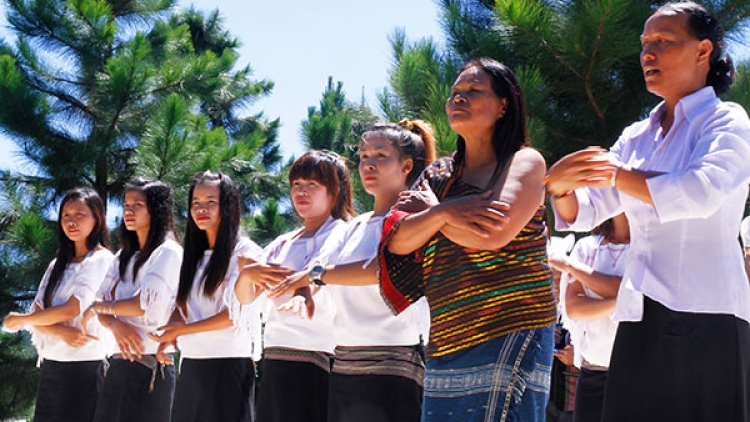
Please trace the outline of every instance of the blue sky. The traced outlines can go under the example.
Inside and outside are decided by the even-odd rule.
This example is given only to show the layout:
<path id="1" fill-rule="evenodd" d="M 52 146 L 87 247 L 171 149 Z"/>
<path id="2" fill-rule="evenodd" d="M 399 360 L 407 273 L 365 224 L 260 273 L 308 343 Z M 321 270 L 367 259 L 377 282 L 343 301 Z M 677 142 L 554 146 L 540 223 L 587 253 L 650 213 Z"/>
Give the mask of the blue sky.
<path id="1" fill-rule="evenodd" d="M 242 42 L 239 63 L 243 66 L 249 64 L 254 70 L 254 78 L 264 78 L 275 82 L 275 87 L 270 96 L 260 100 L 249 109 L 248 113 L 262 112 L 270 119 L 280 118 L 282 126 L 278 138 L 285 155 L 300 155 L 304 150 L 299 134 L 300 122 L 307 118 L 307 108 L 318 104 L 329 76 L 343 83 L 349 100 L 359 101 L 363 94 L 371 108 L 377 109 L 376 93 L 388 84 L 387 74 L 392 58 L 388 38 L 395 28 L 404 28 L 410 40 L 431 36 L 438 40 L 443 39 L 438 20 L 439 10 L 433 0 L 209 0 L 180 0 L 180 6 L 187 7 L 194 4 L 197 9 L 206 11 L 219 9 L 224 19 L 225 27 Z M 18 169 L 21 162 L 12 143 L 0 135 L 0 169 Z M 4 2 L 0 2 L 0 36 L 7 35 Z M 735 59 L 748 58 L 747 48 L 740 53 L 733 51 Z"/>
<path id="2" fill-rule="evenodd" d="M 348 0 L 181 0 L 180 6 L 188 8 L 192 3 L 197 9 L 207 11 L 218 9 L 223 17 L 226 29 L 241 41 L 239 64 L 243 66 L 249 64 L 254 71 L 253 77 L 268 79 L 274 82 L 275 86 L 270 96 L 260 100 L 247 111 L 253 114 L 261 111 L 270 119 L 280 118 L 282 126 L 278 137 L 285 155 L 299 155 L 304 151 L 299 134 L 300 122 L 307 118 L 307 108 L 318 104 L 329 76 L 343 83 L 348 99 L 359 102 L 363 95 L 373 109 L 377 109 L 376 94 L 386 86 L 392 56 L 388 37 L 397 27 L 404 28 L 410 40 L 431 36 L 442 39 L 438 18 L 439 9 L 432 0 L 380 0 L 376 1 Z M 0 168 L 18 169 L 19 157 L 6 152 L 16 150 L 13 144 L 0 136 Z M 4 2 L 0 2 L 0 36 L 7 36 Z"/>

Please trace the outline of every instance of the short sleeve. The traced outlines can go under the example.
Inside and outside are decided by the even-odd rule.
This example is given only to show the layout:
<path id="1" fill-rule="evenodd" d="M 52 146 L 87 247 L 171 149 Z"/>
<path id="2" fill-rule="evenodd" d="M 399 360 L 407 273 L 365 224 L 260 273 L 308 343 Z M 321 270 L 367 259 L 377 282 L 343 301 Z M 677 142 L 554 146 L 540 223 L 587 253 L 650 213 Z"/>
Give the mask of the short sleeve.
<path id="1" fill-rule="evenodd" d="M 424 296 L 425 282 L 421 260 L 418 252 L 402 255 L 393 254 L 388 249 L 389 243 L 397 232 L 401 222 L 409 214 L 399 211 L 391 214 L 385 219 L 381 241 L 378 250 L 378 261 L 380 278 L 379 282 L 381 294 L 393 312 L 397 314 L 402 312 L 412 304 Z"/>

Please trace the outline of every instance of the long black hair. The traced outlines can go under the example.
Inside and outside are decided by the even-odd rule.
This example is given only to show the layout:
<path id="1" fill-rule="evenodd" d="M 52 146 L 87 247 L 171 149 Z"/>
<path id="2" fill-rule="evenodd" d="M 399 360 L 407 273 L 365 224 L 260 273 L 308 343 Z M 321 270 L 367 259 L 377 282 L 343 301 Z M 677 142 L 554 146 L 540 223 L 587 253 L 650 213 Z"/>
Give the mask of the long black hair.
<path id="1" fill-rule="evenodd" d="M 712 43 L 713 49 L 709 58 L 709 70 L 705 85 L 713 87 L 717 95 L 725 93 L 734 81 L 735 70 L 732 59 L 725 51 L 724 29 L 715 14 L 702 5 L 689 1 L 687 2 L 669 3 L 660 7 L 656 13 L 663 11 L 670 11 L 684 14 L 688 16 L 688 31 L 699 41 L 707 39 Z"/>
<path id="2" fill-rule="evenodd" d="M 513 155 L 523 147 L 529 145 L 528 132 L 526 122 L 526 107 L 520 85 L 515 75 L 508 67 L 493 59 L 487 58 L 479 58 L 468 62 L 460 69 L 459 74 L 471 68 L 476 67 L 482 70 L 490 77 L 492 88 L 497 97 L 507 99 L 507 107 L 504 115 L 495 122 L 491 141 L 496 157 L 497 164 L 496 171 L 502 167 Z M 455 159 L 457 164 L 462 164 L 465 153 L 465 140 L 459 135 L 457 141 L 457 151 Z"/>
<path id="3" fill-rule="evenodd" d="M 67 191 L 61 202 L 59 208 L 57 229 L 59 245 L 54 266 L 51 271 L 44 293 L 43 301 L 45 308 L 51 306 L 52 297 L 61 279 L 65 269 L 75 256 L 75 243 L 69 239 L 62 228 L 63 220 L 63 209 L 67 203 L 81 199 L 89 208 L 95 221 L 95 225 L 86 240 L 86 247 L 90 252 L 100 246 L 109 248 L 109 235 L 106 223 L 105 209 L 103 201 L 95 190 L 87 187 L 79 187 Z"/>
<path id="4" fill-rule="evenodd" d="M 146 204 L 150 219 L 148 235 L 142 251 L 140 246 L 136 232 L 127 230 L 123 220 L 120 225 L 121 249 L 119 267 L 120 280 L 124 281 L 129 261 L 135 253 L 139 252 L 133 267 L 132 277 L 134 282 L 140 268 L 150 257 L 153 251 L 163 243 L 169 235 L 174 233 L 173 199 L 171 187 L 165 182 L 158 180 L 149 180 L 141 178 L 135 178 L 126 187 L 124 192 L 135 191 L 142 192 L 146 199 Z"/>
<path id="5" fill-rule="evenodd" d="M 237 243 L 240 224 L 241 204 L 239 190 L 228 175 L 207 171 L 196 173 L 193 177 L 190 184 L 188 199 L 188 208 L 192 205 L 195 187 L 204 184 L 216 184 L 219 188 L 219 202 L 220 220 L 217 235 L 212 254 L 202 279 L 204 283 L 203 291 L 205 296 L 212 296 L 223 281 L 227 272 L 232 254 Z M 184 307 L 192 289 L 196 272 L 209 245 L 206 232 L 197 226 L 191 215 L 188 219 L 184 242 L 184 252 L 180 272 L 180 280 L 177 298 L 178 305 Z"/>

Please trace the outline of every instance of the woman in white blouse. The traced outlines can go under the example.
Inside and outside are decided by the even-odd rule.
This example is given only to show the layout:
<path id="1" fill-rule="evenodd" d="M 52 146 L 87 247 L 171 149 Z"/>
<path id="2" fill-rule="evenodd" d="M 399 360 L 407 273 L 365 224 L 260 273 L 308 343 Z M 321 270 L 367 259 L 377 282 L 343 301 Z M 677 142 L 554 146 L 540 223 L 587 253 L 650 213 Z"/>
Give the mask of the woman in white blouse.
<path id="1" fill-rule="evenodd" d="M 117 343 L 117 348 L 113 352 L 97 404 L 94 422 L 169 422 L 175 383 L 175 373 L 170 349 L 165 355 L 167 365 L 157 360 L 156 354 L 160 345 L 147 335 L 167 323 L 173 310 L 179 281 L 179 270 L 182 258 L 182 248 L 174 239 L 172 188 L 164 182 L 136 179 L 126 186 L 122 222 L 120 226 L 121 246 L 102 286 L 100 295 L 104 300 L 95 302 L 90 308 L 90 314 L 96 314 L 102 325 L 111 331 Z"/>
<path id="2" fill-rule="evenodd" d="M 313 290 L 317 310 L 313 318 L 302 318 L 290 312 L 280 311 L 279 307 L 310 300 L 309 291 L 300 291 L 301 296 L 285 295 L 274 300 L 262 295 L 265 322 L 264 341 L 264 353 L 258 400 L 258 420 L 265 422 L 285 422 L 295 420 L 322 422 L 327 421 L 327 407 L 331 358 L 336 344 L 333 333 L 333 322 L 335 310 L 328 292 L 316 286 Z M 279 236 L 266 247 L 262 259 L 256 263 L 241 262 L 242 267 L 235 290 L 240 303 L 250 303 L 257 297 L 259 290 L 277 283 L 293 271 L 300 271 L 309 267 L 328 237 L 342 235 L 352 214 L 351 186 L 348 169 L 338 155 L 321 151 L 310 151 L 296 160 L 289 170 L 290 196 L 295 210 L 302 220 L 304 227 Z"/>
<path id="3" fill-rule="evenodd" d="M 606 221 L 592 230 L 591 235 L 580 239 L 575 245 L 570 255 L 550 256 L 549 261 L 553 268 L 562 272 L 560 292 L 562 297 L 563 325 L 569 330 L 574 348 L 574 363 L 580 370 L 575 391 L 573 422 L 601 422 L 603 398 L 612 349 L 618 325 L 611 317 L 615 310 L 620 282 L 627 263 L 630 237 L 627 217 L 621 214 Z"/>
<path id="4" fill-rule="evenodd" d="M 297 273 L 273 290 L 274 295 L 309 284 L 316 279 L 330 291 L 336 307 L 334 330 L 337 345 L 331 373 L 328 422 L 359 421 L 366 422 L 419 421 L 421 416 L 424 373 L 423 342 L 429 330 L 429 307 L 424 299 L 397 316 L 381 297 L 376 262 L 384 219 L 404 189 L 412 184 L 435 156 L 435 140 L 430 126 L 422 121 L 404 120 L 398 124 L 380 122 L 363 133 L 359 148 L 359 174 L 365 191 L 374 196 L 374 210 L 359 216 L 350 223 L 344 235 L 331 238 L 325 245 L 312 270 Z"/>
<path id="5" fill-rule="evenodd" d="M 77 188 L 67 192 L 60 205 L 58 221 L 58 235 L 59 247 L 56 257 L 47 268 L 29 313 L 23 314 L 12 312 L 4 319 L 4 328 L 15 331 L 25 327 L 32 333 L 32 342 L 36 346 L 41 363 L 41 368 L 34 420 L 40 422 L 52 421 L 87 422 L 92 420 L 98 392 L 103 362 L 108 350 L 106 342 L 99 341 L 100 327 L 96 321 L 89 321 L 84 327 L 81 314 L 92 303 L 114 256 L 108 249 L 109 241 L 103 202 L 96 192 L 89 188 Z"/>
<path id="6" fill-rule="evenodd" d="M 237 255 L 260 257 L 262 249 L 243 234 L 240 227 L 241 201 L 240 194 L 233 181 L 225 174 L 208 171 L 198 173 L 192 178 L 188 196 L 189 214 L 184 241 L 184 250 L 176 308 L 170 324 L 159 328 L 161 335 L 150 334 L 151 338 L 166 344 L 176 341 L 181 354 L 180 368 L 176 391 L 174 418 L 176 422 L 225 421 L 248 422 L 253 420 L 255 366 L 252 357 L 254 348 L 252 331 L 233 325 L 230 317 L 231 299 L 238 274 Z M 260 314 L 258 309 L 246 309 L 258 323 L 252 325 L 257 331 L 260 323 Z"/>
<path id="7" fill-rule="evenodd" d="M 552 197 L 558 229 L 584 231 L 614 215 L 625 212 L 631 228 L 630 257 L 619 294 L 638 297 L 633 306 L 617 307 L 615 317 L 620 321 L 608 375 L 603 419 L 609 422 L 645 420 L 674 421 L 750 421 L 750 291 L 736 234 L 744 210 L 750 179 L 750 120 L 742 106 L 720 100 L 718 96 L 729 89 L 734 72 L 731 60 L 724 52 L 724 31 L 715 15 L 695 2 L 666 3 L 647 19 L 641 38 L 641 65 L 647 89 L 664 99 L 647 118 L 628 127 L 608 153 L 595 147 L 566 156 L 550 169 L 547 188 Z"/>

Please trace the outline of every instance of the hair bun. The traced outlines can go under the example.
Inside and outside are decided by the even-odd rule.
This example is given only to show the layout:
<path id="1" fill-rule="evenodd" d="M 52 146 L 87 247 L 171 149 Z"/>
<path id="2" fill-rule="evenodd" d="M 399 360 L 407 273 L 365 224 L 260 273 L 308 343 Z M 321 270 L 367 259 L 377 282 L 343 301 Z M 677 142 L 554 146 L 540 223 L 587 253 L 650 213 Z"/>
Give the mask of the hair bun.
<path id="1" fill-rule="evenodd" d="M 412 121 L 407 118 L 404 118 L 397 123 L 398 125 L 399 126 L 409 131 L 413 131 L 415 126 L 414 125 Z"/>
<path id="2" fill-rule="evenodd" d="M 712 86 L 718 96 L 728 91 L 736 76 L 733 61 L 729 55 L 725 54 L 713 63 L 712 63 L 711 68 L 707 77 L 707 85 Z"/>

